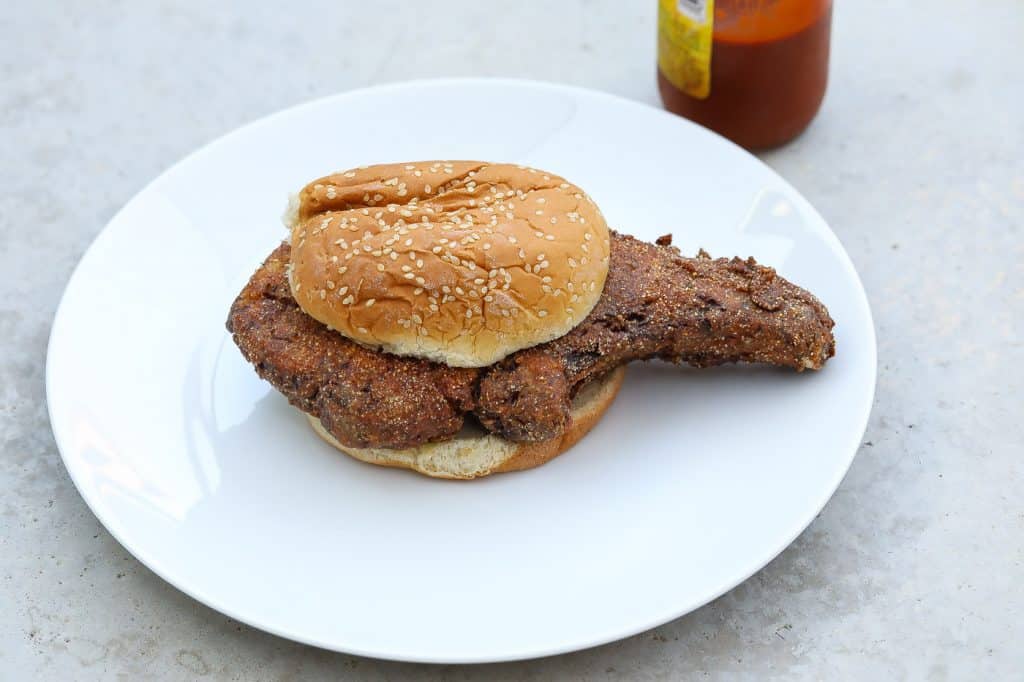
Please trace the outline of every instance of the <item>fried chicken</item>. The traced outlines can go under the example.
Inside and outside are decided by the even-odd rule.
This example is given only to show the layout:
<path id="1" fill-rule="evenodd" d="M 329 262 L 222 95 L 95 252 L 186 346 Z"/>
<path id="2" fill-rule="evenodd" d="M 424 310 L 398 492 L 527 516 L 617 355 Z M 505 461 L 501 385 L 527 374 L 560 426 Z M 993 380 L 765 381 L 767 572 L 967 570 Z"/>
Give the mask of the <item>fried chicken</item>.
<path id="1" fill-rule="evenodd" d="M 481 368 L 454 368 L 420 359 L 395 356 L 358 345 L 306 315 L 292 298 L 285 274 L 291 248 L 284 243 L 270 255 L 232 305 L 227 326 L 246 359 L 296 407 L 319 418 L 327 430 L 342 443 L 354 447 L 404 448 L 451 438 L 462 427 L 466 414 L 472 414 L 490 431 L 512 441 L 542 441 L 558 436 L 569 426 L 571 397 L 586 383 L 629 361 L 657 358 L 702 367 L 732 362 L 760 362 L 802 370 L 819 368 L 834 354 L 833 323 L 825 307 L 812 295 L 750 259 L 712 259 L 703 252 L 695 258 L 682 257 L 665 236 L 655 245 L 613 232 L 608 275 L 600 301 L 585 320 L 562 338 L 514 353 L 495 365 Z"/>

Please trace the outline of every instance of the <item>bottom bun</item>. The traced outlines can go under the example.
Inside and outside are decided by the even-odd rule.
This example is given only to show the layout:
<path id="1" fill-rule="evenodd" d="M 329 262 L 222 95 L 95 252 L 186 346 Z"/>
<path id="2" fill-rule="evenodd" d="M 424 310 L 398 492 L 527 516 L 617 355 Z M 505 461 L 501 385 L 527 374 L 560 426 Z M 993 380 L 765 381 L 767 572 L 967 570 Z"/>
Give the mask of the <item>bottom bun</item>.
<path id="1" fill-rule="evenodd" d="M 364 462 L 384 466 L 411 469 L 431 477 L 454 479 L 471 479 L 497 473 L 529 469 L 543 464 L 571 448 L 597 423 L 614 400 L 624 380 L 625 367 L 619 367 L 605 376 L 586 385 L 574 399 L 571 411 L 572 419 L 570 427 L 560 436 L 550 440 L 538 442 L 512 442 L 484 431 L 478 426 L 464 428 L 452 440 L 426 444 L 408 449 L 356 448 L 343 445 L 327 432 L 316 417 L 306 415 L 314 430 L 327 442 L 343 452 Z"/>

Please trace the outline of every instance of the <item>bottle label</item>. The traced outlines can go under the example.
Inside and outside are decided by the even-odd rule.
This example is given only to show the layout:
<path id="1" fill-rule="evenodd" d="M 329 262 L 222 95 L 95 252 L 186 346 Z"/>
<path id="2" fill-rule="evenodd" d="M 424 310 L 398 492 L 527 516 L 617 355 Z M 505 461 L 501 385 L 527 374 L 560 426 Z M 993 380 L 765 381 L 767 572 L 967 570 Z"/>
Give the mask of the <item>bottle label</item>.
<path id="1" fill-rule="evenodd" d="M 680 90 L 695 98 L 704 99 L 710 94 L 710 68 L 714 6 L 714 0 L 659 0 L 658 27 L 658 65 L 665 78 Z"/>

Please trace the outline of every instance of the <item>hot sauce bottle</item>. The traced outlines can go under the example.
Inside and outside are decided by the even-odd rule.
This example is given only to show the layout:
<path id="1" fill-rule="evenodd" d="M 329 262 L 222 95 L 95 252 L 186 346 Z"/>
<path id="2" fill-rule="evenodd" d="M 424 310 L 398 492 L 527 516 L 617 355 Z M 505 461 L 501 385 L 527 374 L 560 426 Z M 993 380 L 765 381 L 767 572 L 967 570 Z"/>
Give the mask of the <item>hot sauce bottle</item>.
<path id="1" fill-rule="evenodd" d="M 659 0 L 658 35 L 658 85 L 665 108 L 707 127 L 751 150 L 779 146 L 800 134 L 817 114 L 827 85 L 832 0 Z"/>

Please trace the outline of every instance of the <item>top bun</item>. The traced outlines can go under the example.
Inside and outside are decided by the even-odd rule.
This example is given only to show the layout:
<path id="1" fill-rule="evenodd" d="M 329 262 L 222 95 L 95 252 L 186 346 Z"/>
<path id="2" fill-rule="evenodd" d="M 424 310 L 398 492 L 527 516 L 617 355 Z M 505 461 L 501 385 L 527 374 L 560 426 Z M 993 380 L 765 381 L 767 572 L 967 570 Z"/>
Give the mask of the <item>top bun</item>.
<path id="1" fill-rule="evenodd" d="M 294 298 L 307 314 L 357 342 L 400 355 L 420 357 L 457 367 L 485 367 L 516 351 L 560 337 L 584 319 L 600 298 L 608 270 L 609 232 L 601 212 L 581 189 L 550 173 L 516 165 L 461 161 L 429 161 L 364 167 L 323 177 L 304 187 L 286 215 L 292 243 L 289 279 Z"/>

